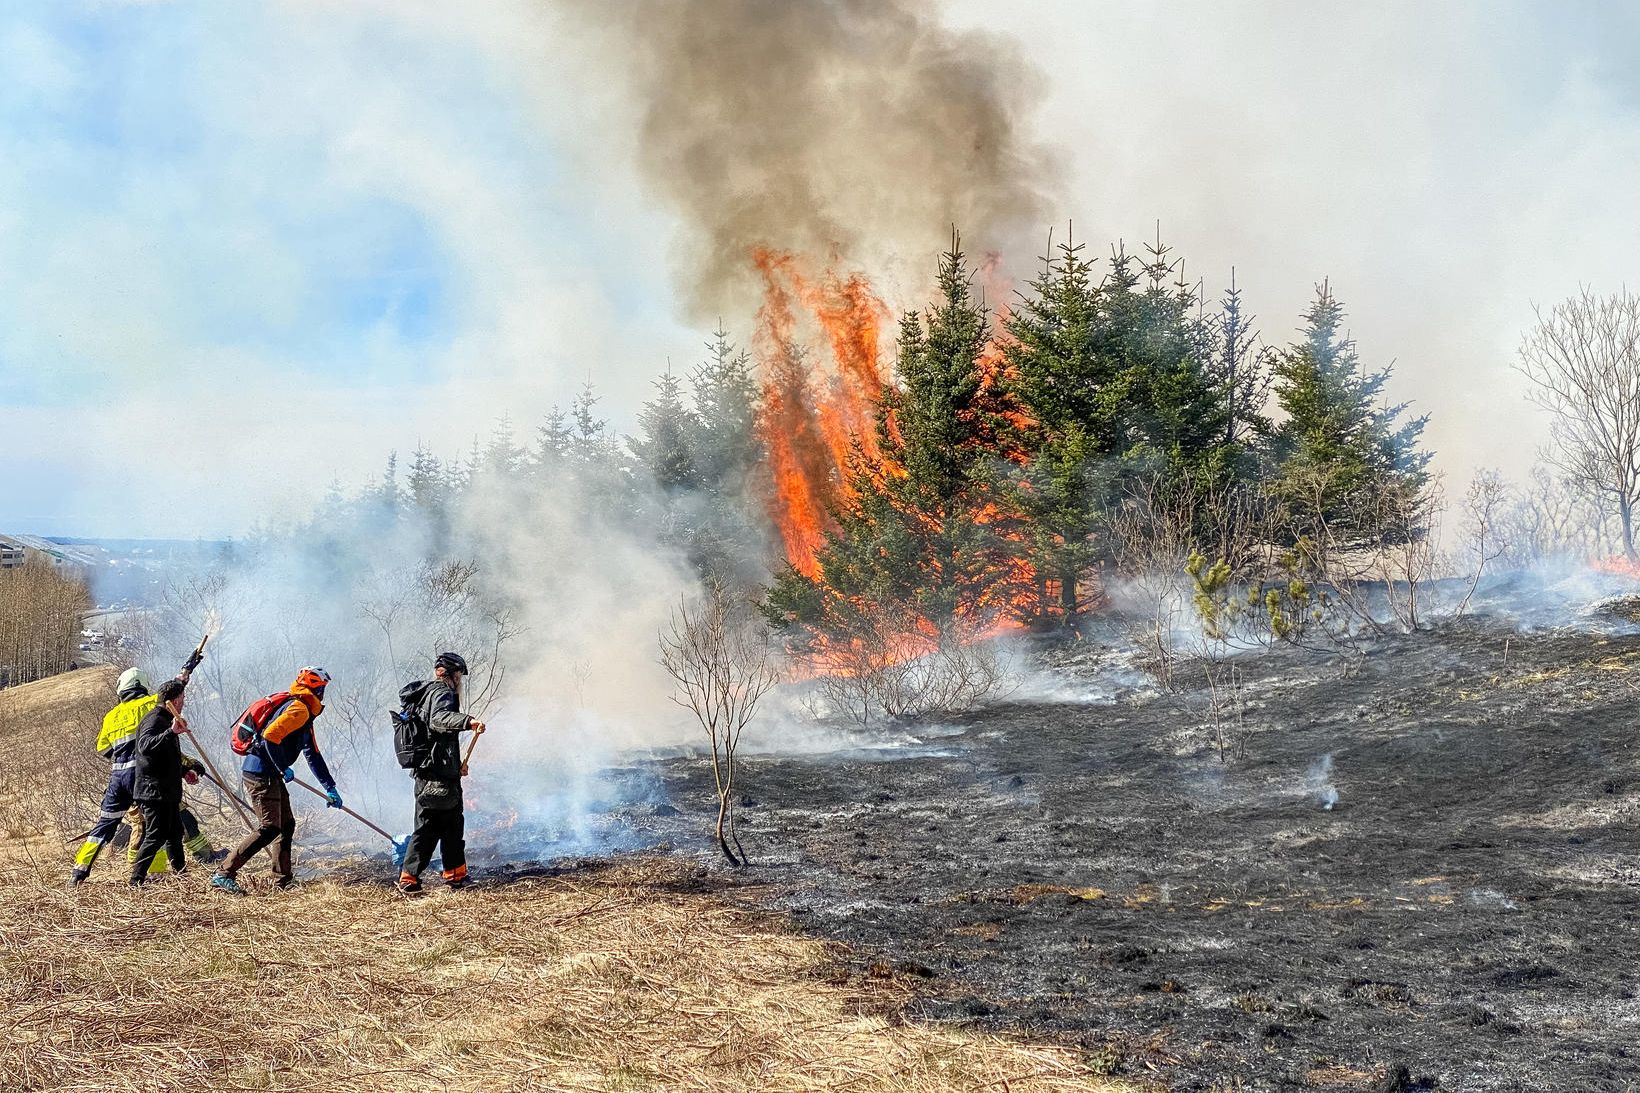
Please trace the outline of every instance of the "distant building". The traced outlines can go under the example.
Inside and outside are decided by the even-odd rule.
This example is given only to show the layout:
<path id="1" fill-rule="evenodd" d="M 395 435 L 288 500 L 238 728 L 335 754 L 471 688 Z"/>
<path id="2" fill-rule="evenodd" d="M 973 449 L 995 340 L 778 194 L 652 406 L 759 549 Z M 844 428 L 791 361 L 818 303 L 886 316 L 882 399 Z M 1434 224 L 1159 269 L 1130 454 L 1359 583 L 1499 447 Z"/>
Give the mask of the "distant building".
<path id="1" fill-rule="evenodd" d="M 20 567 L 25 564 L 27 557 L 26 547 L 6 540 L 0 540 L 0 569 L 6 569 Z"/>

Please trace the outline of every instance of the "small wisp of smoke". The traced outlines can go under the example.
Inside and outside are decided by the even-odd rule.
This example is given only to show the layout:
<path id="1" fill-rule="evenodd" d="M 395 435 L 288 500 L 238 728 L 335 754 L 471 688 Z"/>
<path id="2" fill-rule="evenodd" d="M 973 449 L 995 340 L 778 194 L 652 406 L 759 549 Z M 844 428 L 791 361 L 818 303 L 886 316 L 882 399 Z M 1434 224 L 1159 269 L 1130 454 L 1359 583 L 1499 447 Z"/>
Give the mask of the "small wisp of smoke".
<path id="1" fill-rule="evenodd" d="M 1340 799 L 1339 791 L 1333 782 L 1333 757 L 1331 753 L 1327 753 L 1310 766 L 1306 776 L 1306 780 L 1309 790 L 1323 810 L 1330 811 L 1335 809 Z"/>

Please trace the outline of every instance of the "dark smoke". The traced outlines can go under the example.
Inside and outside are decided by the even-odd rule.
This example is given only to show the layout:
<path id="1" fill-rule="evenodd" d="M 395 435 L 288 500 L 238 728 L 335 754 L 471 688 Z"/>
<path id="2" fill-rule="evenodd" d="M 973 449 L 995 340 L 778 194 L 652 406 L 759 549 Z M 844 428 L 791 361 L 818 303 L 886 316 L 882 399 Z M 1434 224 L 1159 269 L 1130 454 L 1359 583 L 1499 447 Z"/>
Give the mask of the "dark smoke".
<path id="1" fill-rule="evenodd" d="M 580 17 L 613 34 L 616 70 L 630 72 L 641 115 L 640 168 L 649 187 L 683 214 L 686 234 L 676 258 L 685 300 L 697 318 L 710 319 L 745 302 L 756 286 L 748 256 L 753 247 L 766 246 L 890 273 L 907 263 L 921 281 L 953 223 L 963 230 L 969 251 L 1008 253 L 1048 224 L 1048 199 L 1062 174 L 1057 156 L 1029 138 L 1023 120 L 1040 97 L 1042 78 L 1005 37 L 942 27 L 937 5 L 914 0 L 645 0 L 615 6 L 599 0 L 570 0 Z"/>

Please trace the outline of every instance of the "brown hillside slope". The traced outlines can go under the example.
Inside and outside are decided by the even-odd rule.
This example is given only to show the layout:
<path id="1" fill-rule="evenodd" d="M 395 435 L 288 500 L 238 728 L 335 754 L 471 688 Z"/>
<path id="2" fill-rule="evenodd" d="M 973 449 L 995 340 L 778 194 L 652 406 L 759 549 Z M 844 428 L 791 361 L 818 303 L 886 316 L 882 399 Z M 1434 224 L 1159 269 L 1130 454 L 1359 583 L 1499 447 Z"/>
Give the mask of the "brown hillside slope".
<path id="1" fill-rule="evenodd" d="M 584 1090 L 1108 1090 L 1132 1088 L 1095 1077 L 1098 1060 L 1057 1047 L 904 1022 L 900 1016 L 914 988 L 892 974 L 849 979 L 834 945 L 794 935 L 779 920 L 734 910 L 715 894 L 711 871 L 673 858 L 630 859 L 405 902 L 375 867 L 342 868 L 295 891 L 236 899 L 207 890 L 203 869 L 132 892 L 122 884 L 124 855 L 112 855 L 78 891 L 63 889 L 70 847 L 32 799 L 71 796 L 74 771 L 57 758 L 110 696 L 107 672 L 80 672 L 0 695 L 0 737 L 8 754 L 30 755 L 32 784 L 5 792 L 6 823 L 28 837 L 0 842 L 0 1082 L 6 1090 Z"/>
<path id="2" fill-rule="evenodd" d="M 0 736 L 32 726 L 36 730 L 73 725 L 89 704 L 101 709 L 112 705 L 119 671 L 111 665 L 77 670 L 34 682 L 0 690 Z"/>

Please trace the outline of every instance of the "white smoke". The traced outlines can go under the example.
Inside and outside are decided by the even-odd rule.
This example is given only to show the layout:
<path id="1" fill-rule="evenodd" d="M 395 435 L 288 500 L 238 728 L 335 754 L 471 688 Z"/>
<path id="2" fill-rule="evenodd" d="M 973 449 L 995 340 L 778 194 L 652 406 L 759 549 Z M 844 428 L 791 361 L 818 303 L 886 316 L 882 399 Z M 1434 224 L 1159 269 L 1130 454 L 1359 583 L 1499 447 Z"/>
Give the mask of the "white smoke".
<path id="1" fill-rule="evenodd" d="M 316 664 L 333 674 L 317 734 L 345 800 L 393 831 L 407 830 L 411 812 L 410 777 L 394 763 L 388 713 L 403 682 L 430 677 L 433 656 L 448 648 L 465 655 L 473 669 L 465 699 L 490 727 L 478 744 L 466 788 L 475 827 L 510 826 L 559 851 L 604 843 L 599 817 L 609 803 L 644 787 L 610 785 L 602 773 L 620 752 L 639 746 L 663 746 L 688 740 L 692 727 L 668 700 L 670 685 L 656 657 L 657 628 L 672 606 L 698 583 L 676 550 L 601 513 L 569 478 L 528 485 L 483 475 L 443 513 L 405 508 L 391 521 L 367 510 L 321 512 L 308 529 L 254 541 L 207 575 L 176 582 L 143 647 L 157 673 L 180 661 L 208 625 L 217 627 L 189 699 L 196 730 L 226 773 L 238 768 L 227 748 L 228 725 L 250 700 L 288 687 L 297 668 Z M 334 820 L 336 836 L 350 834 L 346 821 Z"/>
<path id="2" fill-rule="evenodd" d="M 1333 757 L 1331 753 L 1327 753 L 1311 765 L 1306 775 L 1306 781 L 1309 791 L 1323 810 L 1332 811 L 1340 802 L 1340 794 L 1333 782 Z"/>

